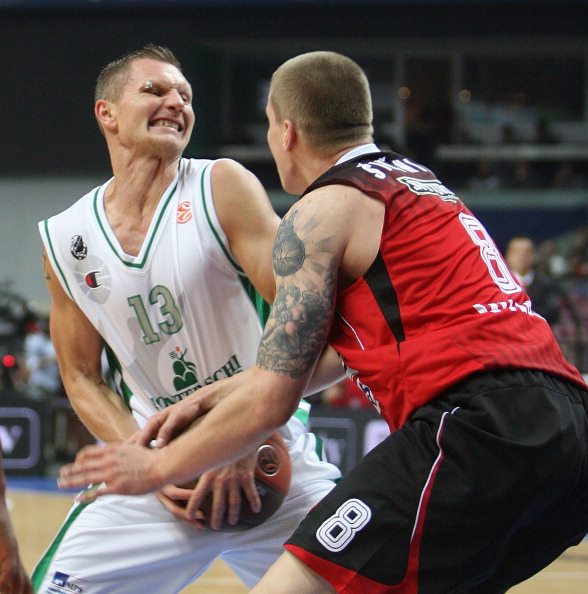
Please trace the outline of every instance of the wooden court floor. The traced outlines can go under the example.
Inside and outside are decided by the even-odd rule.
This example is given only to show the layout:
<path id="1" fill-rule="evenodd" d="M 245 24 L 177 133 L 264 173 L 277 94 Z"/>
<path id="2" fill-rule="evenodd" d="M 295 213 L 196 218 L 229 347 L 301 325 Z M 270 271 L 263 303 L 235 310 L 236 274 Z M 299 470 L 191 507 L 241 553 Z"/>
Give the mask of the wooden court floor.
<path id="1" fill-rule="evenodd" d="M 42 554 L 59 527 L 71 504 L 72 496 L 54 492 L 36 491 L 9 488 L 8 497 L 12 518 L 19 541 L 22 559 L 29 572 Z M 510 590 L 514 594 L 588 594 L 588 539 L 578 546 L 568 550 L 557 560 L 534 577 Z M 248 591 L 222 562 L 217 562 L 198 582 L 183 590 L 182 594 L 243 594 Z"/>

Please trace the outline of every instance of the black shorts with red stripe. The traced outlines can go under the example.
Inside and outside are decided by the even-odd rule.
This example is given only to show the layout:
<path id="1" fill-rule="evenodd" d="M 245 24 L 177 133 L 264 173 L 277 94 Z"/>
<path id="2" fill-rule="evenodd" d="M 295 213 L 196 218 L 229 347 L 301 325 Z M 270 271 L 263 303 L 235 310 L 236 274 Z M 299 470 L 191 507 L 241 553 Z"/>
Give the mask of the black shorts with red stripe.
<path id="1" fill-rule="evenodd" d="M 504 370 L 473 375 L 414 414 L 408 422 L 368 454 L 307 517 L 286 544 L 286 548 L 333 585 L 338 592 L 372 594 L 403 592 L 440 594 L 446 592 L 501 592 L 533 575 L 554 560 L 568 547 L 579 543 L 588 531 L 588 390 L 541 372 L 525 370 Z"/>

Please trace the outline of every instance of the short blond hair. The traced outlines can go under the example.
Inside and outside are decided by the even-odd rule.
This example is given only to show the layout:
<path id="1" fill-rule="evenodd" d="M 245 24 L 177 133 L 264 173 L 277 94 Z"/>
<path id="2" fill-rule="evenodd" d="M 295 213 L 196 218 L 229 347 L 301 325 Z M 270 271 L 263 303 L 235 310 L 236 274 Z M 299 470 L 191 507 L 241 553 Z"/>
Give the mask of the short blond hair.
<path id="1" fill-rule="evenodd" d="M 328 152 L 341 149 L 347 146 L 372 141 L 373 128 L 372 124 L 373 114 L 369 83 L 363 70 L 351 59 L 338 53 L 326 51 L 318 51 L 302 54 L 287 61 L 272 74 L 269 95 L 269 101 L 278 119 L 282 121 L 286 119 L 292 120 L 316 150 L 320 152 Z"/>
<path id="2" fill-rule="evenodd" d="M 120 98 L 122 89 L 127 76 L 133 62 L 139 59 L 150 59 L 159 61 L 173 65 L 181 72 L 181 64 L 171 50 L 165 47 L 152 44 L 148 44 L 142 48 L 131 52 L 105 66 L 98 76 L 95 89 L 95 101 L 102 99 L 110 101 L 116 101 Z"/>

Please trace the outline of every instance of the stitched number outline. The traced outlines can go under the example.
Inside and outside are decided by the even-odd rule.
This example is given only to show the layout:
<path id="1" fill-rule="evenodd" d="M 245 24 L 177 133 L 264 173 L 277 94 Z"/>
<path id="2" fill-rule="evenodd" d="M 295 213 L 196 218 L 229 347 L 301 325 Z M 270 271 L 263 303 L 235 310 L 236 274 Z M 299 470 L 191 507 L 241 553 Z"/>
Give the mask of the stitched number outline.
<path id="1" fill-rule="evenodd" d="M 479 247 L 481 256 L 486 265 L 493 280 L 502 292 L 509 295 L 523 290 L 513 277 L 501 255 L 494 243 L 481 223 L 475 217 L 462 213 L 458 216 L 460 221 L 475 245 Z"/>
<path id="2" fill-rule="evenodd" d="M 346 548 L 358 532 L 365 527 L 371 518 L 371 510 L 365 503 L 358 499 L 354 498 L 348 500 L 339 507 L 336 512 L 321 525 L 316 533 L 317 540 L 327 549 L 332 552 L 339 552 Z"/>

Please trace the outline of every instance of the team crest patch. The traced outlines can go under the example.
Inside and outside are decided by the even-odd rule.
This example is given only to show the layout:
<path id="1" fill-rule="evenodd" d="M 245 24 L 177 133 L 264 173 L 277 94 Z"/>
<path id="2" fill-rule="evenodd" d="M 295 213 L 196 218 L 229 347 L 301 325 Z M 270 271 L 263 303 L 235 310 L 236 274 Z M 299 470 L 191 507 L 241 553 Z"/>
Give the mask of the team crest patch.
<path id="1" fill-rule="evenodd" d="M 186 223 L 192 219 L 192 210 L 190 201 L 182 201 L 178 206 L 176 218 L 178 224 L 182 224 Z"/>
<path id="2" fill-rule="evenodd" d="M 87 247 L 83 240 L 82 235 L 74 235 L 71 242 L 70 247 L 70 251 L 73 257 L 79 260 L 83 260 L 87 255 Z"/>

